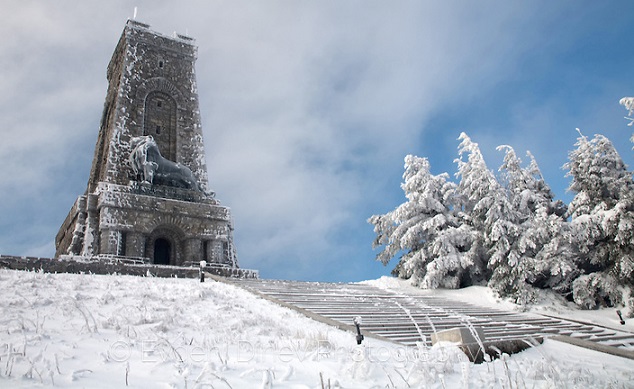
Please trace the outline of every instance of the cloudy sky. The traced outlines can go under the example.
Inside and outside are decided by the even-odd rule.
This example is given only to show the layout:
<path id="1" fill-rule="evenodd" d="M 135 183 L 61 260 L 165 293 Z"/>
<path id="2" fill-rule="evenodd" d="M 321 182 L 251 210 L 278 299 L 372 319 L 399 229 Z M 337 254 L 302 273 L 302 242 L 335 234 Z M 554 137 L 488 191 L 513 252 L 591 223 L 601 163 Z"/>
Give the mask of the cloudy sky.
<path id="1" fill-rule="evenodd" d="M 260 269 L 261 277 L 326 281 L 355 281 L 388 275 L 394 263 L 386 268 L 374 261 L 372 228 L 366 221 L 370 215 L 388 212 L 405 200 L 400 186 L 405 154 L 429 157 L 434 173 L 454 173 L 459 133 L 464 131 L 479 143 L 490 169 L 497 170 L 503 156 L 494 147 L 503 143 L 513 146 L 520 156 L 531 150 L 559 199 L 569 200 L 568 181 L 562 167 L 577 138 L 576 126 L 586 135 L 601 133 L 610 138 L 630 167 L 634 154 L 619 98 L 634 94 L 634 2 L 628 1 L 328 1 L 143 0 L 75 1 L 3 0 L 0 20 L 0 254 L 53 256 L 55 234 L 76 198 L 85 191 L 107 87 L 106 68 L 125 23 L 137 7 L 137 18 L 162 34 L 183 33 L 195 38 L 199 51 L 196 68 L 210 182 L 222 204 L 231 207 L 235 221 L 235 238 L 241 267 Z"/>

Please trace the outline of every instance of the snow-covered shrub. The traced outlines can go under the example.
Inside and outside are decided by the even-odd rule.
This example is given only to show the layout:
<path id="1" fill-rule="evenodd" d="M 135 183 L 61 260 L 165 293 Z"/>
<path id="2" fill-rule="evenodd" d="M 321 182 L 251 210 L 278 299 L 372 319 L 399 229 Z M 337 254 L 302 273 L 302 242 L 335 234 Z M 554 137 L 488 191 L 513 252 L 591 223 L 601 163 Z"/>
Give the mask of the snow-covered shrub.
<path id="1" fill-rule="evenodd" d="M 620 304 L 623 302 L 622 292 L 616 279 L 609 274 L 596 272 L 588 275 L 583 275 L 577 278 L 573 283 L 573 292 L 574 302 L 581 307 L 587 309 L 592 309 Z"/>

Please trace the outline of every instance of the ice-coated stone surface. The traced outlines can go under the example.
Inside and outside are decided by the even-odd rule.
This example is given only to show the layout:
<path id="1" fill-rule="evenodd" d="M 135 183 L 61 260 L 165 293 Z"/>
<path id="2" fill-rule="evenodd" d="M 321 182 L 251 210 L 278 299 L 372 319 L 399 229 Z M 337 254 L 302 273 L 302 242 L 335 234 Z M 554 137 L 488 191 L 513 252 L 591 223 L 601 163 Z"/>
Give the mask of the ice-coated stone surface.
<path id="1" fill-rule="evenodd" d="M 209 187 L 194 67 L 198 52 L 192 38 L 182 36 L 168 37 L 149 30 L 149 25 L 128 20 L 107 69 L 108 88 L 91 170 L 86 192 L 77 199 L 56 236 L 56 258 L 66 255 L 99 258 L 110 256 L 140 258 L 151 264 L 180 266 L 201 261 L 230 268 L 238 268 L 230 209 L 221 205 Z"/>

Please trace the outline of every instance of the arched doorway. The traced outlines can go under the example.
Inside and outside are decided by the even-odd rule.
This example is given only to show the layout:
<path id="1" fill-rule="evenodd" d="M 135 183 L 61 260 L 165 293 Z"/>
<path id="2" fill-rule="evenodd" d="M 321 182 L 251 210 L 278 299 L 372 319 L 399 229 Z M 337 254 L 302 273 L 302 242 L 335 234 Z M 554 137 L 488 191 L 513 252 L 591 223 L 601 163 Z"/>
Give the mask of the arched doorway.
<path id="1" fill-rule="evenodd" d="M 184 239 L 184 235 L 181 229 L 177 226 L 173 224 L 162 224 L 154 229 L 146 238 L 145 256 L 153 264 L 178 266 L 182 264 L 182 247 Z"/>
<path id="2" fill-rule="evenodd" d="M 153 264 L 168 265 L 170 264 L 171 250 L 171 245 L 170 241 L 164 238 L 157 238 L 154 243 L 154 257 Z"/>

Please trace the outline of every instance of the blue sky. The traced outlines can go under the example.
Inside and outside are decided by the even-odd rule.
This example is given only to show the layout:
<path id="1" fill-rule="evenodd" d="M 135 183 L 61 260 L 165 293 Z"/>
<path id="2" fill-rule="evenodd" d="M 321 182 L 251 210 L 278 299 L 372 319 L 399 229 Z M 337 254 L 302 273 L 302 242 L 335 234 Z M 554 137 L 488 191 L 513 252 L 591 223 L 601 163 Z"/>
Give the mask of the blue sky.
<path id="1" fill-rule="evenodd" d="M 634 95 L 634 3 L 630 1 L 542 1 L 520 2 L 488 1 L 167 1 L 53 1 L 5 0 L 0 18 L 0 180 L 0 254 L 53 256 L 55 234 L 77 196 L 85 191 L 106 92 L 106 67 L 125 23 L 137 6 L 137 19 L 151 25 L 153 30 L 168 35 L 175 31 L 195 37 L 199 52 L 196 70 L 211 187 L 224 205 L 231 207 L 235 221 L 235 238 L 241 267 L 260 269 L 261 277 L 326 281 L 356 281 L 388 275 L 394 264 L 385 267 L 374 261 L 372 227 L 365 221 L 370 215 L 388 212 L 405 200 L 400 185 L 405 154 L 429 157 L 433 173 L 454 173 L 459 134 L 463 131 L 479 144 L 491 170 L 497 170 L 503 155 L 494 148 L 502 143 L 513 146 L 519 155 L 532 152 L 558 198 L 570 200 L 563 165 L 577 138 L 576 127 L 589 137 L 598 132 L 610 138 L 629 166 L 634 162 L 625 109 L 618 104 L 620 97 Z"/>

